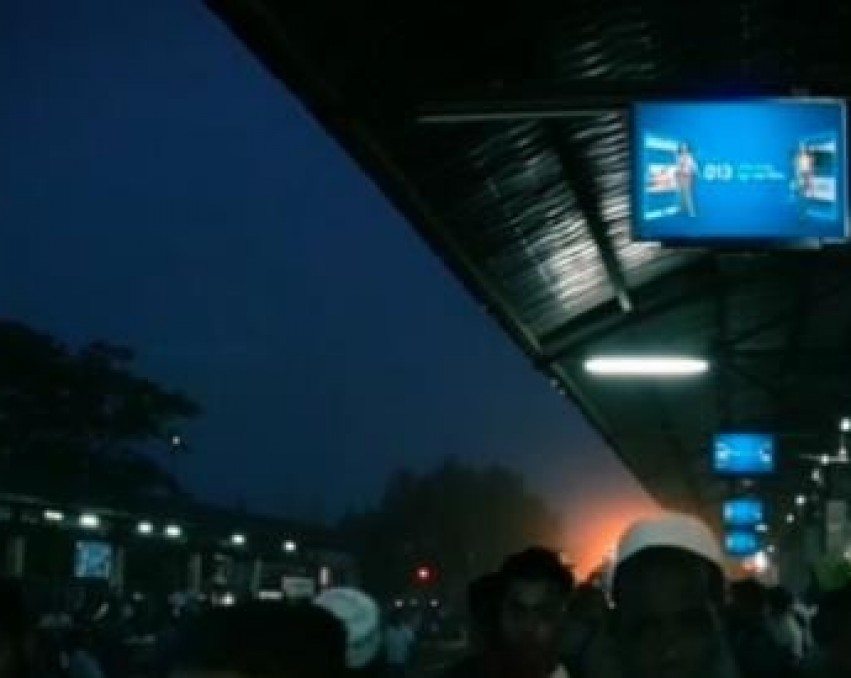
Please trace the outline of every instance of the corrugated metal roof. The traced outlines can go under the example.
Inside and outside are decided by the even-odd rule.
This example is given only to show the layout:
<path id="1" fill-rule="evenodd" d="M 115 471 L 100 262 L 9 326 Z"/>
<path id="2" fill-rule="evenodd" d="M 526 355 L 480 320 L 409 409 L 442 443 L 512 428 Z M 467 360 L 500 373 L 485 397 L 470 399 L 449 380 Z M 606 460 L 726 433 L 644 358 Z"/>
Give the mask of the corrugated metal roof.
<path id="1" fill-rule="evenodd" d="M 211 5 L 351 153 L 471 291 L 488 307 L 525 352 L 569 394 L 644 482 L 670 504 L 708 506 L 721 492 L 707 469 L 708 434 L 720 427 L 770 425 L 817 446 L 835 438 L 836 418 L 851 407 L 851 360 L 837 360 L 830 371 L 815 356 L 827 350 L 835 357 L 851 349 L 851 262 L 847 252 L 738 255 L 664 249 L 630 239 L 628 103 L 639 98 L 811 93 L 842 96 L 851 91 L 851 2 L 813 0 L 793 15 L 780 0 L 731 0 L 698 10 L 692 2 L 606 0 L 491 7 L 455 2 L 375 3 L 295 2 L 288 0 L 208 0 Z M 687 350 L 713 357 L 714 367 L 708 379 L 667 386 L 615 385 L 588 377 L 581 360 L 591 352 L 622 348 Z M 801 464 L 788 462 L 782 475 L 784 488 L 797 482 Z"/>

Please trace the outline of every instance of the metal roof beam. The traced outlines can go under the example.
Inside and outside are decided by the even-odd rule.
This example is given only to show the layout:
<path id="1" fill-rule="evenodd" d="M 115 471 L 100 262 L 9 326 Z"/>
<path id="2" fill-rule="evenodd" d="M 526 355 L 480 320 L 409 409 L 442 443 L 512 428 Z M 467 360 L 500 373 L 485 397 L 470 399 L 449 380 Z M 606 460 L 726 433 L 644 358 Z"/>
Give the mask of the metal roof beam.
<path id="1" fill-rule="evenodd" d="M 716 334 L 715 343 L 723 351 L 726 346 L 727 338 L 729 331 L 729 295 L 726 281 L 720 268 L 720 263 L 716 260 L 716 268 L 715 272 L 716 284 L 715 317 Z M 732 417 L 733 407 L 733 391 L 731 387 L 730 373 L 722 363 L 715 379 L 716 413 L 721 427 L 728 425 Z"/>
<path id="2" fill-rule="evenodd" d="M 716 266 L 717 254 L 701 254 L 690 264 L 669 272 L 654 279 L 633 290 L 636 309 L 629 315 L 619 314 L 612 303 L 604 304 L 576 319 L 572 320 L 541 338 L 541 344 L 548 361 L 558 361 L 587 349 L 590 345 L 606 336 L 659 317 L 686 304 L 700 301 L 702 296 L 711 293 L 720 284 Z M 750 266 L 735 274 L 726 276 L 723 282 L 728 294 L 737 287 L 764 276 L 766 270 L 757 266 Z"/>
<path id="3" fill-rule="evenodd" d="M 585 156 L 575 143 L 565 139 L 556 123 L 545 123 L 545 133 L 549 137 L 552 149 L 566 183 L 576 197 L 577 203 L 583 215 L 590 235 L 594 243 L 615 296 L 622 311 L 628 313 L 633 310 L 634 306 L 620 261 L 607 231 L 600 207 L 600 189 L 594 180 L 596 174 Z"/>
<path id="4" fill-rule="evenodd" d="M 705 87 L 689 83 L 674 83 L 637 86 L 634 82 L 595 84 L 584 82 L 566 82 L 547 88 L 501 88 L 497 91 L 484 89 L 441 94 L 425 98 L 414 107 L 413 118 L 421 124 L 449 124 L 559 120 L 627 113 L 636 101 L 705 101 L 708 97 L 729 98 L 732 93 L 722 91 L 708 92 Z M 758 83 L 748 82 L 748 96 L 782 97 L 807 95 L 810 91 L 814 95 L 849 99 L 851 92 L 847 83 L 840 85 L 834 82 L 815 83 L 809 88 L 793 87 L 786 83 L 767 82 Z M 739 92 L 732 97 L 743 95 Z"/>

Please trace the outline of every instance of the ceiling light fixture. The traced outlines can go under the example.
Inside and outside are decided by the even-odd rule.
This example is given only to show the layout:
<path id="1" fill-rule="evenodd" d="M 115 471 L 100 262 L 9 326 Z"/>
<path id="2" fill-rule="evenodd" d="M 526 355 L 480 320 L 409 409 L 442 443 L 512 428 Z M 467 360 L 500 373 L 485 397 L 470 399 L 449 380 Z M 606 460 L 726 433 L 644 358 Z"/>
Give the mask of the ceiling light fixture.
<path id="1" fill-rule="evenodd" d="M 684 356 L 599 356 L 587 359 L 584 364 L 585 370 L 592 374 L 602 376 L 644 376 L 648 377 L 689 376 L 705 373 L 709 368 L 709 363 L 706 359 Z"/>
<path id="2" fill-rule="evenodd" d="M 82 528 L 91 529 L 96 529 L 100 527 L 100 520 L 98 516 L 94 514 L 90 513 L 85 513 L 80 516 L 79 520 L 79 524 Z"/>

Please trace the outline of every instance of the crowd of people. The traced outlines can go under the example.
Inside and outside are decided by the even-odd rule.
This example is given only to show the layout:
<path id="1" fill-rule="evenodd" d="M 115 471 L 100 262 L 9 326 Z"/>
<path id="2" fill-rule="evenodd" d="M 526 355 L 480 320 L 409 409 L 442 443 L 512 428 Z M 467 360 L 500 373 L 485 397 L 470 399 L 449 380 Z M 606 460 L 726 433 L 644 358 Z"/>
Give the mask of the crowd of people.
<path id="1" fill-rule="evenodd" d="M 476 629 L 474 652 L 450 671 L 451 678 L 516 676 L 546 678 L 851 678 L 851 585 L 822 593 L 811 607 L 797 604 L 793 596 L 780 587 L 768 588 L 752 579 L 730 583 L 725 580 L 723 555 L 710 529 L 693 517 L 673 514 L 636 523 L 621 537 L 612 567 L 603 586 L 584 584 L 575 587 L 570 573 L 562 567 L 557 555 L 544 549 L 532 549 L 508 559 L 499 572 L 485 576 L 470 586 L 469 603 Z"/>
<path id="2" fill-rule="evenodd" d="M 851 678 L 851 585 L 824 592 L 809 608 L 781 588 L 768 589 L 753 579 L 732 583 L 725 581 L 722 553 L 710 529 L 692 517 L 674 514 L 635 523 L 622 537 L 606 581 L 578 584 L 556 552 L 537 546 L 507 558 L 499 570 L 473 581 L 468 590 L 469 628 L 466 653 L 433 674 L 453 678 Z M 352 589 L 329 589 L 307 603 L 250 601 L 231 606 L 192 609 L 172 605 L 158 627 L 156 647 L 142 673 L 128 661 L 128 642 L 137 613 L 124 604 L 82 623 L 56 611 L 31 620 L 21 588 L 8 581 L 0 586 L 0 678 L 108 678 L 140 675 L 179 678 L 402 678 L 408 672 L 416 635 L 400 611 L 392 611 L 383 621 L 380 606 L 366 593 Z"/>

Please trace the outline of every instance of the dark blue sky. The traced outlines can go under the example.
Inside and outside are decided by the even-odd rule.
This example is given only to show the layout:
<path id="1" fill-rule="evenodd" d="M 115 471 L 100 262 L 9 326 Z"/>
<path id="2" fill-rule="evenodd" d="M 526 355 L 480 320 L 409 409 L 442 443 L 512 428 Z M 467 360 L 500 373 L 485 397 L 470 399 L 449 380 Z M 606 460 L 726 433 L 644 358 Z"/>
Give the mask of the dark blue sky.
<path id="1" fill-rule="evenodd" d="M 320 508 L 331 513 L 375 499 L 389 471 L 403 464 L 426 468 L 448 453 L 513 465 L 558 506 L 573 510 L 612 496 L 639 501 L 643 495 L 573 409 L 555 393 L 439 263 L 369 181 L 288 94 L 200 3 L 183 0 L 86 0 L 15 0 L 0 4 L 0 278 L 2 313 L 74 341 L 97 338 L 126 343 L 140 351 L 142 370 L 197 397 L 207 413 L 188 430 L 197 453 L 183 463 L 183 479 L 199 494 L 228 503 L 242 496 L 253 509 L 302 512 Z"/>

